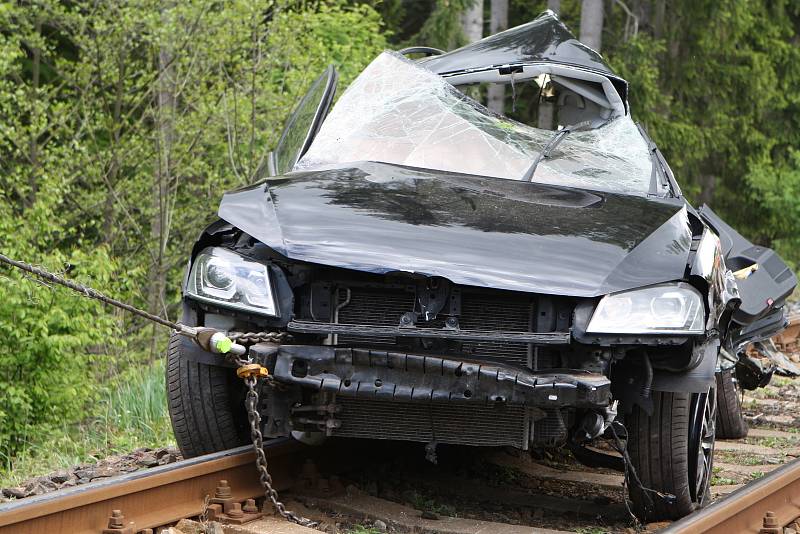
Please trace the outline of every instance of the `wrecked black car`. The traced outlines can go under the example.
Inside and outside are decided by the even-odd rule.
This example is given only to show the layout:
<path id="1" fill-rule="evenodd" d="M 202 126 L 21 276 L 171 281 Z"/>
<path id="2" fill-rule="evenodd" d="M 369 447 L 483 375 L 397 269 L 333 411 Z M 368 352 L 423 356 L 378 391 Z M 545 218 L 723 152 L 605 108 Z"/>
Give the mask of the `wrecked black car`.
<path id="1" fill-rule="evenodd" d="M 567 445 L 581 462 L 625 470 L 634 511 L 646 519 L 679 517 L 706 503 L 709 494 L 717 411 L 741 418 L 735 394 L 717 403 L 717 384 L 735 385 L 737 375 L 760 376 L 743 351 L 750 342 L 766 338 L 785 327 L 784 302 L 796 284 L 795 275 L 772 250 L 751 244 L 705 207 L 696 210 L 686 201 L 663 155 L 629 114 L 627 83 L 612 72 L 600 55 L 580 43 L 550 11 L 533 21 L 448 53 L 417 47 L 428 56 L 415 60 L 391 51 L 379 55 L 333 104 L 338 75 L 331 67 L 317 79 L 298 105 L 257 184 L 224 195 L 217 220 L 204 231 L 193 248 L 183 291 L 184 323 L 226 331 L 271 334 L 249 338 L 249 356 L 266 366 L 278 387 L 263 387 L 261 410 L 264 436 L 314 441 L 323 436 L 422 441 L 432 459 L 438 444 L 532 448 Z M 170 411 L 178 444 L 186 457 L 230 448 L 249 441 L 242 386 L 224 360 L 175 335 L 169 347 L 168 379 Z M 522 123 L 490 111 L 474 98 L 488 84 L 503 84 L 514 91 L 533 86 L 536 105 L 551 105 L 554 118 L 551 128 Z M 603 438 L 626 454 L 605 454 L 591 445 Z"/>

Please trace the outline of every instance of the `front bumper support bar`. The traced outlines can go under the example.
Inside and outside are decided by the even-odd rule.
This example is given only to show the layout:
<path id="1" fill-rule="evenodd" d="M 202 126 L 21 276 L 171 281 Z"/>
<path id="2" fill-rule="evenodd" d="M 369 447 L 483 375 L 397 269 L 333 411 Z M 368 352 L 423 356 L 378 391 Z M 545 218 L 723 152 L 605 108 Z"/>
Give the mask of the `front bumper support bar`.
<path id="1" fill-rule="evenodd" d="M 610 381 L 604 375 L 577 370 L 549 370 L 536 372 L 498 363 L 378 350 L 321 346 L 257 344 L 250 351 L 257 359 L 269 362 L 277 382 L 354 398 L 421 402 L 499 404 L 509 404 L 545 408 L 573 407 L 604 408 L 610 403 Z"/>

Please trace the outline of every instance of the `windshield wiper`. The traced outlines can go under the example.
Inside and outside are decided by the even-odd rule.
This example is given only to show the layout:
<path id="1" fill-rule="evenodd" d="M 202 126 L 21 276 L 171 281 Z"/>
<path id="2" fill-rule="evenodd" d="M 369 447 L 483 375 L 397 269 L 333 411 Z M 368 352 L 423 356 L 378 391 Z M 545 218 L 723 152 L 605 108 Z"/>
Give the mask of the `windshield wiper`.
<path id="1" fill-rule="evenodd" d="M 669 189 L 671 194 L 677 197 L 681 196 L 679 187 L 668 169 L 668 166 L 657 146 L 647 133 L 645 129 L 640 123 L 635 123 L 638 129 L 648 146 L 648 151 L 652 160 L 651 181 L 648 195 L 661 196 L 661 189 Z"/>
<path id="2" fill-rule="evenodd" d="M 548 158 L 553 150 L 560 144 L 563 139 L 573 131 L 590 129 L 591 125 L 590 121 L 585 121 L 573 125 L 569 125 L 557 131 L 555 135 L 551 138 L 533 162 L 528 168 L 521 179 L 523 181 L 531 182 L 538 165 L 542 160 Z"/>

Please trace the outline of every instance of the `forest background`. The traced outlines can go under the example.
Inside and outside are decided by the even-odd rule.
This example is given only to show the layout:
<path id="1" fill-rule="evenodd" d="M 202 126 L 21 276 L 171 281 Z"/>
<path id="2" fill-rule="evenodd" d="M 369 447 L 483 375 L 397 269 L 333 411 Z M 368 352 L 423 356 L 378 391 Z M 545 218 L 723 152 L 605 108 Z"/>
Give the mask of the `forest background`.
<path id="1" fill-rule="evenodd" d="M 796 268 L 800 263 L 800 5 L 790 0 L 381 0 L 292 1 L 288 0 L 119 0 L 0 0 L 0 252 L 42 265 L 170 319 L 178 319 L 181 280 L 190 246 L 202 228 L 212 220 L 223 191 L 250 183 L 276 141 L 296 101 L 329 63 L 337 65 L 341 91 L 378 52 L 414 44 L 450 49 L 536 17 L 549 7 L 631 83 L 630 100 L 634 118 L 643 123 L 667 157 L 687 197 L 695 204 L 707 203 L 751 240 L 777 249 Z M 164 445 L 172 440 L 165 408 L 162 355 L 167 333 L 135 318 L 4 270 L 0 276 L 0 486 L 9 485 L 26 476 L 141 446 Z M 510 106 L 510 94 L 484 94 L 493 109 Z"/>

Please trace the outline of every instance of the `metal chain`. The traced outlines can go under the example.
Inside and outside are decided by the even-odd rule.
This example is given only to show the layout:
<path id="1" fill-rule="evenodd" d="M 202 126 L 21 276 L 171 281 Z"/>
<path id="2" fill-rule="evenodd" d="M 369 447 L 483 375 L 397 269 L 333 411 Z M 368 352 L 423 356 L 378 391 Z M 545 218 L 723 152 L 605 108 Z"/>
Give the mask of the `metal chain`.
<path id="1" fill-rule="evenodd" d="M 284 504 L 278 500 L 278 495 L 272 484 L 272 478 L 268 470 L 268 465 L 263 447 L 263 436 L 261 430 L 261 418 L 258 409 L 259 398 L 256 388 L 258 381 L 257 376 L 249 376 L 243 379 L 248 389 L 245 401 L 259 476 L 267 498 L 282 517 L 297 524 L 312 528 L 319 524 L 287 510 Z M 85 296 L 127 311 L 148 320 L 170 328 L 180 333 L 197 339 L 197 330 L 182 324 L 167 320 L 105 295 L 94 289 L 54 274 L 34 265 L 12 259 L 0 253 L 0 262 L 27 272 L 43 280 L 58 284 L 73 290 Z M 231 332 L 226 335 L 232 341 L 243 345 L 263 342 L 284 342 L 292 338 L 288 332 L 261 332 Z M 240 367 L 254 363 L 251 358 L 242 359 L 231 353 L 227 356 Z M 274 385 L 274 380 L 270 375 L 262 378 L 270 385 Z"/>
<path id="2" fill-rule="evenodd" d="M 255 377 L 248 377 L 243 380 L 248 389 L 245 401 L 250 427 L 251 438 L 256 456 L 256 463 L 261 484 L 264 490 L 266 498 L 270 501 L 276 511 L 284 518 L 299 525 L 311 528 L 318 527 L 318 523 L 287 510 L 284 504 L 278 500 L 278 494 L 273 485 L 273 481 L 268 469 L 268 465 L 263 446 L 263 436 L 261 430 L 261 417 L 258 409 L 259 397 L 256 387 L 259 380 Z"/>
<path id="3" fill-rule="evenodd" d="M 186 328 L 184 325 L 164 319 L 156 315 L 147 312 L 113 298 L 109 297 L 94 289 L 54 274 L 34 265 L 12 259 L 0 253 L 0 262 L 30 273 L 43 280 L 58 284 L 91 298 L 127 311 L 150 321 L 152 321 L 180 332 Z"/>
<path id="4" fill-rule="evenodd" d="M 291 340 L 291 335 L 287 332 L 270 332 L 263 331 L 259 332 L 227 332 L 226 336 L 232 340 L 232 341 L 243 345 L 267 342 L 281 343 Z"/>

